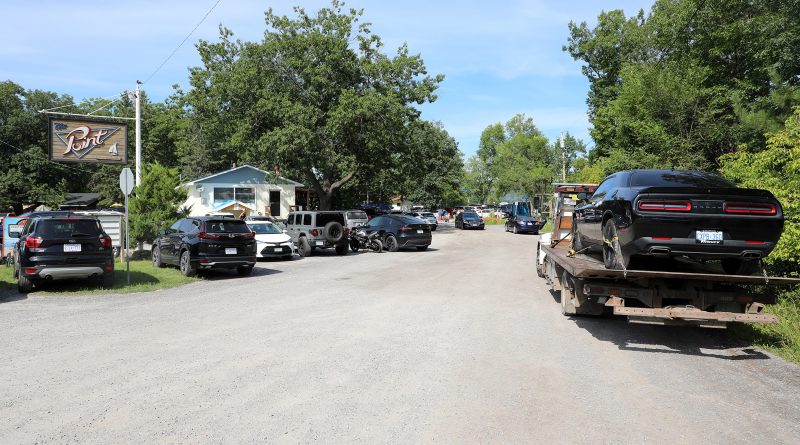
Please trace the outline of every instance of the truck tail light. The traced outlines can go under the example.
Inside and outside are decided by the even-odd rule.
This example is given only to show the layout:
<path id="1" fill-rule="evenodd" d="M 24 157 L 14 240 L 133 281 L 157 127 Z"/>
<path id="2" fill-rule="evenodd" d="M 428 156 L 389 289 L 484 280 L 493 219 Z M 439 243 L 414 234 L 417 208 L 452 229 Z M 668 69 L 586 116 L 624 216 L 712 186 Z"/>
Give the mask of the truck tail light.
<path id="1" fill-rule="evenodd" d="M 26 238 L 25 243 L 26 248 L 39 248 L 42 242 L 42 238 L 38 237 L 30 237 Z"/>
<path id="2" fill-rule="evenodd" d="M 724 213 L 759 215 L 775 215 L 777 212 L 777 208 L 774 204 L 756 203 L 736 203 L 726 202 L 724 205 Z"/>
<path id="3" fill-rule="evenodd" d="M 652 200 L 641 200 L 638 204 L 638 209 L 645 211 L 656 211 L 679 212 L 691 212 L 692 208 L 692 205 L 690 201 L 674 201 Z"/>

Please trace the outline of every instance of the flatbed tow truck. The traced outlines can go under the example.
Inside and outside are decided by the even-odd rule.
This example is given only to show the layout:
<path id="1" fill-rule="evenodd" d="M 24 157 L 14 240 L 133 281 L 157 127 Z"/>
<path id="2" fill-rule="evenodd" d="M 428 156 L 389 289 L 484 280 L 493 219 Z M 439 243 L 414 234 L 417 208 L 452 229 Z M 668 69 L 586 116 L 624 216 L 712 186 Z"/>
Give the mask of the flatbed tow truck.
<path id="1" fill-rule="evenodd" d="M 774 304 L 777 299 L 773 291 L 775 286 L 800 284 L 800 279 L 768 276 L 762 267 L 762 274 L 750 276 L 724 274 L 718 264 L 711 262 L 698 262 L 687 259 L 657 259 L 640 261 L 640 270 L 607 270 L 601 260 L 587 253 L 577 253 L 571 250 L 572 215 L 580 193 L 593 193 L 597 186 L 593 184 L 570 184 L 556 183 L 554 187 L 554 199 L 551 205 L 554 224 L 553 232 L 542 235 L 537 246 L 537 274 L 545 279 L 553 291 L 561 291 L 561 310 L 564 315 L 598 315 L 609 314 L 628 316 L 628 322 L 667 325 L 692 325 L 704 327 L 725 328 L 729 322 L 753 323 L 778 323 L 777 317 L 764 311 L 766 304 Z"/>

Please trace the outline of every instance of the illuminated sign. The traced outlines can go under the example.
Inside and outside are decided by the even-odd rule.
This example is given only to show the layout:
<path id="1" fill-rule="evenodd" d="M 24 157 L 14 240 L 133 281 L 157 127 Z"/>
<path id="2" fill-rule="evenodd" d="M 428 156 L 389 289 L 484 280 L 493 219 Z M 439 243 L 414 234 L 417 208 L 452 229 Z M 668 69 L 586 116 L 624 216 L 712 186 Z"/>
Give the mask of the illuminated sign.
<path id="1" fill-rule="evenodd" d="M 55 118 L 51 117 L 49 121 L 49 158 L 54 161 L 65 162 L 127 164 L 127 125 L 98 120 L 82 120 Z"/>

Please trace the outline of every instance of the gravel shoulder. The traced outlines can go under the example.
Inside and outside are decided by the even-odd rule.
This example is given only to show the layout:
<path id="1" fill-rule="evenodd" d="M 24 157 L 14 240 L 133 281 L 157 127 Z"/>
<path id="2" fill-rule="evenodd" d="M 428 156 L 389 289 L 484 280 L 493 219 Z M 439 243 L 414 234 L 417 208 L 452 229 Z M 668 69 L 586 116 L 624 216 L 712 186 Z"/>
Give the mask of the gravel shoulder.
<path id="1" fill-rule="evenodd" d="M 286 262 L 263 262 L 248 279 L 226 274 L 178 288 L 140 294 L 12 298 L 0 301 L 0 377 L 0 443 L 360 443 L 479 442 L 538 443 L 796 443 L 800 435 L 800 367 L 733 341 L 725 331 L 634 325 L 617 318 L 570 318 L 561 316 L 557 299 L 532 269 L 537 237 L 504 233 L 501 226 L 488 226 L 486 231 L 457 231 L 445 226 L 436 231 L 430 251 L 337 256 L 332 253 Z"/>

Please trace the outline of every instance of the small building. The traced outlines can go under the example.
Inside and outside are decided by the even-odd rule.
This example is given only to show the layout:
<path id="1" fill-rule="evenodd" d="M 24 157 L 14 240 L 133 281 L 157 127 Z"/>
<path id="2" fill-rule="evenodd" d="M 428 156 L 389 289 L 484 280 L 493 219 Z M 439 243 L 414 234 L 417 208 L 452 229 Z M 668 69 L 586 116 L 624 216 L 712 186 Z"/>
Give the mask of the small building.
<path id="1" fill-rule="evenodd" d="M 184 205 L 191 208 L 190 212 L 191 216 L 200 216 L 219 212 L 230 213 L 237 217 L 244 215 L 261 215 L 286 218 L 290 210 L 308 205 L 308 190 L 300 183 L 248 165 L 244 165 L 183 184 L 188 190 L 188 197 Z"/>

